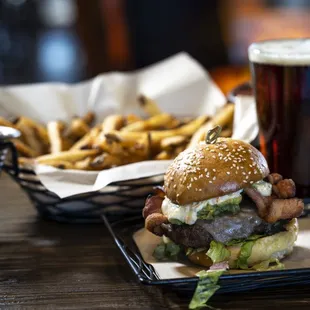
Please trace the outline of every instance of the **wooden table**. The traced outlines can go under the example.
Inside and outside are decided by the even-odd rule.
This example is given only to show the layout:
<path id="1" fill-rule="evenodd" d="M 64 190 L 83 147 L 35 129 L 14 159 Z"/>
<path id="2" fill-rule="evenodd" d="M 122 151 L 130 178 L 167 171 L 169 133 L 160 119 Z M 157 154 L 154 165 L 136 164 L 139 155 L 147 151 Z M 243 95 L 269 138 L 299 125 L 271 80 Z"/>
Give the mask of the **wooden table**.
<path id="1" fill-rule="evenodd" d="M 36 213 L 25 195 L 13 181 L 3 173 L 0 178 L 1 200 L 0 227 L 0 309 L 187 309 L 188 298 L 180 297 L 169 291 L 164 291 L 159 288 L 143 286 L 138 283 L 110 237 L 104 225 L 80 225 L 76 224 L 68 225 L 44 221 L 37 218 Z M 230 309 L 310 309 L 310 287 L 288 289 L 257 291 L 240 294 L 218 295 L 212 299 L 211 305 L 217 308 Z"/>

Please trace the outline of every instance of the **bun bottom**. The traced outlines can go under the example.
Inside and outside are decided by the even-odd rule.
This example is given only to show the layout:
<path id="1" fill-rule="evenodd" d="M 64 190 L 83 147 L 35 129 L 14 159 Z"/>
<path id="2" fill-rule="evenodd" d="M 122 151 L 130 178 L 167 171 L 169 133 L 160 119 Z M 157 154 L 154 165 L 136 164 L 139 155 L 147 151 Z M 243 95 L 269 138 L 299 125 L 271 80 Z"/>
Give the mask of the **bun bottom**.
<path id="1" fill-rule="evenodd" d="M 294 244 L 297 238 L 298 234 L 298 222 L 296 218 L 293 218 L 285 227 L 287 231 L 280 232 L 273 235 L 261 238 L 256 240 L 253 246 L 251 254 L 247 261 L 249 267 L 255 266 L 254 265 L 273 258 L 281 260 L 282 259 L 293 251 Z M 200 252 L 195 252 L 189 255 L 188 254 L 188 259 L 195 264 L 200 265 L 205 267 L 209 267 L 213 264 L 211 260 L 206 254 L 207 251 L 202 251 Z M 235 264 L 234 264 L 238 258 L 241 248 L 238 244 L 233 246 L 225 246 L 231 253 L 229 261 L 229 265 L 232 269 Z"/>

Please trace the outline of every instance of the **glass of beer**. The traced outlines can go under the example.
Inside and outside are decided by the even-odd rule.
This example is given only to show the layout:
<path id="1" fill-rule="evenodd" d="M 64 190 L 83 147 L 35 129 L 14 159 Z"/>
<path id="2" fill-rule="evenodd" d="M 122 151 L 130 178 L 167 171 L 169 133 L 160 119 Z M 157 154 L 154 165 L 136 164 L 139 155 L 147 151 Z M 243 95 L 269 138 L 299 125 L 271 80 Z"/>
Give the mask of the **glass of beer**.
<path id="1" fill-rule="evenodd" d="M 305 39 L 297 39 L 273 40 L 257 42 L 250 45 L 248 50 L 252 79 L 252 85 L 256 102 L 259 131 L 260 148 L 267 160 L 271 172 L 278 172 L 286 178 L 292 178 L 296 184 L 298 197 L 310 198 L 310 38 Z"/>

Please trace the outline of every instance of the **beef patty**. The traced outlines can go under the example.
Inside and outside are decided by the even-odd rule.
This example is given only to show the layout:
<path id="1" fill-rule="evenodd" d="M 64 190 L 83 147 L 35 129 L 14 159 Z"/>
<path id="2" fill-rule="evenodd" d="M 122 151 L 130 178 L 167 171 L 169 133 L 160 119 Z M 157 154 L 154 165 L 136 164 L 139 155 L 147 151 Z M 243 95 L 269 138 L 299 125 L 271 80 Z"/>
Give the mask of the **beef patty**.
<path id="1" fill-rule="evenodd" d="M 183 245 L 187 247 L 198 248 L 208 248 L 212 240 L 225 243 L 235 239 L 245 239 L 254 234 L 258 234 L 271 235 L 283 230 L 284 221 L 271 224 L 266 222 L 258 216 L 256 206 L 250 201 L 244 200 L 240 206 L 240 211 L 237 215 L 226 214 L 211 220 L 198 220 L 192 225 L 161 224 L 164 235 L 177 244 Z"/>

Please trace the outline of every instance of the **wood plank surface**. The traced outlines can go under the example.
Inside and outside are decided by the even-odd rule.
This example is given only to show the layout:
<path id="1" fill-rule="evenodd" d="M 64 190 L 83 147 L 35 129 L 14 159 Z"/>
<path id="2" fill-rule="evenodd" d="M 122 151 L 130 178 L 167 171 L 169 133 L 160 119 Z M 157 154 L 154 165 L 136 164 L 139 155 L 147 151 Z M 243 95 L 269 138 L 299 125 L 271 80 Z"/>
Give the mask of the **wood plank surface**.
<path id="1" fill-rule="evenodd" d="M 176 295 L 172 292 L 158 288 L 145 286 L 138 283 L 123 258 L 114 244 L 103 224 L 86 225 L 76 224 L 63 224 L 39 219 L 34 208 L 29 201 L 27 197 L 13 181 L 6 174 L 1 174 L 0 181 L 0 309 L 187 309 L 189 298 Z M 210 304 L 215 308 L 226 309 L 310 309 L 310 286 L 265 290 L 260 290 L 244 293 L 221 295 L 215 296 Z"/>

